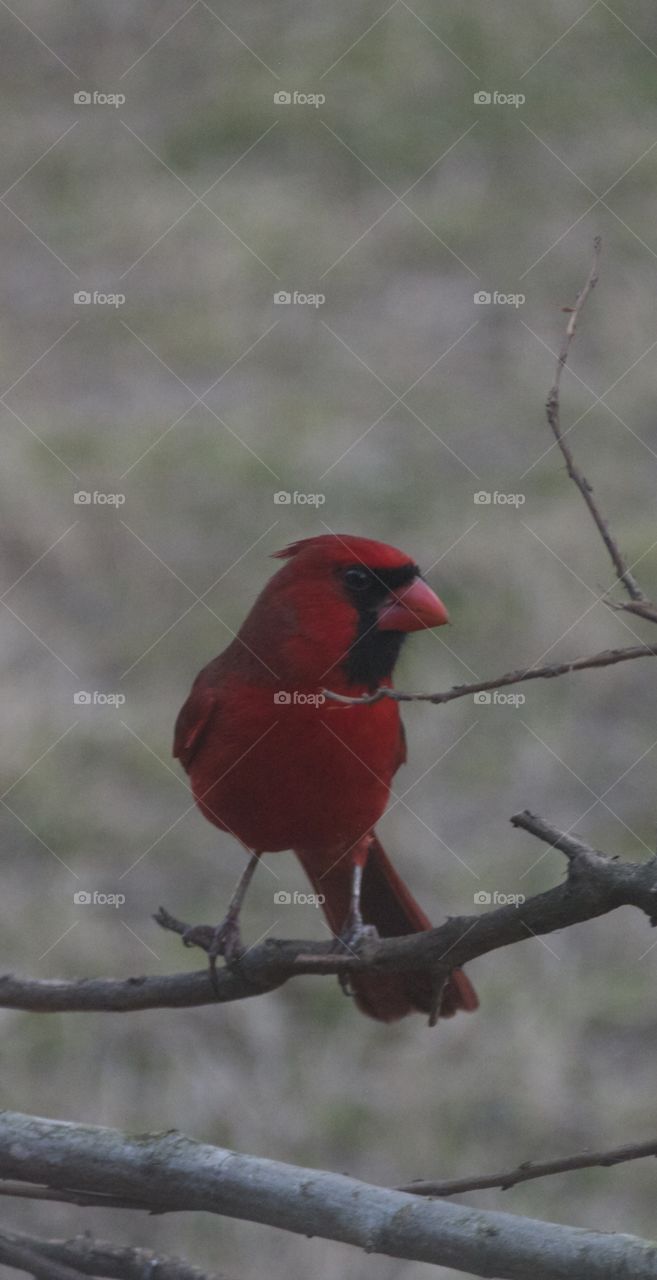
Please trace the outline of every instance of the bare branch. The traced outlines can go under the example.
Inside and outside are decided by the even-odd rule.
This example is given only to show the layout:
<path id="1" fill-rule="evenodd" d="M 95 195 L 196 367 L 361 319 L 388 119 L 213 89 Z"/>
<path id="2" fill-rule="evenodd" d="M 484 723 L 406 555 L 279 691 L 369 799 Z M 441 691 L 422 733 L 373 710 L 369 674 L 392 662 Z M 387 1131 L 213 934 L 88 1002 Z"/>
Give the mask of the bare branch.
<path id="1" fill-rule="evenodd" d="M 626 1145 L 605 1151 L 583 1153 L 550 1161 L 540 1162 L 526 1161 L 512 1171 L 482 1176 L 440 1181 L 419 1181 L 397 1188 L 411 1194 L 438 1197 L 447 1197 L 471 1191 L 495 1188 L 506 1190 L 520 1183 L 550 1175 L 595 1167 L 608 1167 L 618 1164 L 657 1155 L 657 1139 L 642 1143 Z"/>
<path id="2" fill-rule="evenodd" d="M 125 1208 L 149 1208 L 145 1203 L 141 1205 L 117 1195 L 108 1195 L 69 1188 L 65 1190 L 42 1186 L 33 1186 L 26 1183 L 0 1179 L 0 1196 L 33 1200 L 71 1203 L 82 1207 Z"/>
<path id="3" fill-rule="evenodd" d="M 106 1277 L 112 1280 L 146 1280 L 147 1275 L 162 1280 L 222 1280 L 218 1273 L 210 1273 L 178 1259 L 164 1256 L 142 1248 L 117 1246 L 108 1242 L 96 1240 L 86 1233 L 69 1240 L 45 1239 L 0 1229 L 0 1261 L 30 1271 L 37 1277 L 45 1276 L 49 1280 L 79 1280 L 83 1276 Z M 8 1261 L 12 1252 L 16 1261 Z M 35 1263 L 40 1269 L 34 1270 Z"/>
<path id="4" fill-rule="evenodd" d="M 616 1280 L 623 1274 L 637 1280 L 655 1280 L 655 1245 L 628 1235 L 590 1231 L 503 1213 L 488 1212 L 366 1184 L 346 1176 L 244 1155 L 191 1140 L 178 1133 L 127 1135 L 114 1130 L 4 1112 L 0 1114 L 0 1175 L 65 1188 L 73 1183 L 97 1192 L 120 1193 L 155 1212 L 201 1211 L 259 1223 L 298 1234 L 340 1241 L 372 1253 L 451 1267 L 470 1274 L 512 1280 L 580 1280 Z"/>
<path id="5" fill-rule="evenodd" d="M 580 838 L 569 833 L 562 833 L 550 823 L 526 810 L 513 816 L 510 821 L 514 827 L 525 830 L 566 855 L 571 862 L 578 860 L 595 866 L 604 856 L 584 842 Z"/>
<path id="6" fill-rule="evenodd" d="M 565 854 L 569 861 L 567 881 L 516 906 L 507 905 L 479 914 L 452 917 L 435 929 L 394 938 L 367 939 L 359 952 L 335 953 L 332 943 L 270 939 L 247 950 L 231 967 L 218 970 L 216 992 L 206 970 L 163 976 L 124 979 L 38 980 L 7 975 L 0 977 L 0 1007 L 42 1012 L 99 1011 L 121 1012 L 161 1007 L 186 1007 L 227 1002 L 269 992 L 295 976 L 336 974 L 348 979 L 350 974 L 368 972 L 402 972 L 431 967 L 438 981 L 453 969 L 489 952 L 598 917 L 627 904 L 642 910 L 653 923 L 657 918 L 657 859 L 641 863 L 624 862 L 603 855 L 575 837 L 526 811 L 511 818 L 513 826 L 522 828 Z M 157 919 L 163 926 L 180 934 L 190 926 L 162 911 Z"/>
<path id="7" fill-rule="evenodd" d="M 632 613 L 649 621 L 653 622 L 657 622 L 657 606 L 650 602 L 646 601 L 631 601 L 612 604 L 613 607 L 621 611 Z"/>
<path id="8" fill-rule="evenodd" d="M 570 315 L 558 356 L 554 383 L 550 391 L 546 405 L 547 420 L 566 463 L 568 474 L 581 493 L 605 545 L 619 580 L 625 588 L 632 601 L 644 603 L 647 599 L 628 566 L 594 496 L 592 487 L 575 462 L 569 443 L 562 432 L 560 420 L 560 388 L 562 373 L 567 361 L 571 344 L 574 337 L 579 316 L 590 294 L 597 283 L 601 246 L 601 239 L 598 235 L 594 240 L 593 260 L 586 282 L 578 294 Z M 657 620 L 656 613 L 652 620 Z"/>
<path id="9" fill-rule="evenodd" d="M 594 240 L 593 260 L 586 280 L 572 308 L 565 308 L 570 314 L 558 355 L 555 379 L 546 403 L 547 419 L 566 464 L 568 474 L 581 493 L 604 542 L 619 580 L 624 586 L 630 598 L 630 602 L 610 603 L 612 608 L 629 612 L 657 624 L 657 606 L 648 600 L 631 572 L 605 519 L 594 496 L 592 487 L 575 462 L 571 448 L 560 425 L 560 394 L 562 374 L 567 362 L 579 317 L 590 294 L 597 284 L 602 239 L 598 236 Z M 372 704 L 386 698 L 401 702 L 412 701 L 427 702 L 438 705 L 463 697 L 535 679 L 549 679 L 580 670 L 611 665 L 641 657 L 654 655 L 657 650 L 653 646 L 645 645 L 605 651 L 572 661 L 516 670 L 492 679 L 454 687 L 447 691 L 434 694 L 413 694 L 382 687 L 370 695 L 353 698 L 323 688 L 324 697 L 342 704 Z"/>
<path id="10" fill-rule="evenodd" d="M 536 679 L 549 679 L 581 670 L 603 667 L 638 658 L 657 655 L 657 645 L 639 645 L 611 650 L 605 650 L 590 656 L 538 667 L 521 668 L 491 679 L 467 684 L 454 686 L 449 690 L 437 693 L 409 693 L 382 686 L 372 694 L 352 698 L 323 688 L 322 693 L 330 700 L 346 705 L 373 704 L 385 698 L 401 702 L 427 702 L 438 705 L 460 698 L 490 691 L 510 685 Z"/>
<path id="11" fill-rule="evenodd" d="M 20 1243 L 0 1233 L 0 1262 L 10 1267 L 27 1273 L 32 1276 L 34 1280 L 83 1280 L 83 1273 L 65 1264 L 43 1257 L 27 1243 Z"/>

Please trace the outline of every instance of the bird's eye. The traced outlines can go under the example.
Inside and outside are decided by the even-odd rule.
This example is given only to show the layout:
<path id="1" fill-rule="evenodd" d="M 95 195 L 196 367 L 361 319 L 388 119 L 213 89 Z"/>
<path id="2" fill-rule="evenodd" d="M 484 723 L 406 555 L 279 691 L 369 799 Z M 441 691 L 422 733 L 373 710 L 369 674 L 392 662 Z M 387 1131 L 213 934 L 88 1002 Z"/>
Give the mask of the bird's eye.
<path id="1" fill-rule="evenodd" d="M 361 568 L 350 568 L 345 571 L 344 576 L 345 583 L 350 590 L 357 591 L 364 591 L 370 584 L 370 576 L 366 570 Z"/>

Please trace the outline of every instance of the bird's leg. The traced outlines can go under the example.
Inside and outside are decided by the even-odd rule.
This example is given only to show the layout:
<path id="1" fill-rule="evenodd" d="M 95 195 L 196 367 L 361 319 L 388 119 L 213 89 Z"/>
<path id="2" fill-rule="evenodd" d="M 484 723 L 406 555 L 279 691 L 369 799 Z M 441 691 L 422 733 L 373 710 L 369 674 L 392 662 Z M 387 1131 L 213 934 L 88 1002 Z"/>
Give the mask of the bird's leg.
<path id="1" fill-rule="evenodd" d="M 339 937 L 339 942 L 345 947 L 351 950 L 356 949 L 360 943 L 368 939 L 375 938 L 379 936 L 374 926 L 364 924 L 361 909 L 361 897 L 363 874 L 370 850 L 372 838 L 369 834 L 358 841 L 354 849 L 352 859 L 352 879 L 349 909 Z"/>
<path id="2" fill-rule="evenodd" d="M 259 853 L 252 853 L 250 860 L 238 883 L 231 899 L 224 920 L 212 931 L 209 948 L 207 944 L 207 926 L 196 926 L 185 931 L 182 938 L 185 945 L 191 946 L 201 944 L 207 949 L 209 959 L 211 980 L 216 986 L 216 959 L 221 954 L 228 964 L 237 959 L 242 949 L 241 935 L 239 925 L 239 917 L 247 891 L 259 861 Z M 201 941 L 201 929 L 204 933 Z"/>

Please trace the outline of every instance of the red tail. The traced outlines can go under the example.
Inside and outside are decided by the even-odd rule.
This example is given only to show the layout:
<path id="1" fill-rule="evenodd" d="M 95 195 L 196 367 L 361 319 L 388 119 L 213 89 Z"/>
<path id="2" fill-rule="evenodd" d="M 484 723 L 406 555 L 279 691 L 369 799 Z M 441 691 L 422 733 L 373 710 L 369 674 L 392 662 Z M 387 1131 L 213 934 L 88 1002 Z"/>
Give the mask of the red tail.
<path id="1" fill-rule="evenodd" d="M 364 924 L 373 924 L 382 937 L 395 937 L 430 929 L 432 925 L 392 866 L 378 840 L 374 835 L 362 882 L 361 907 Z M 429 1014 L 432 1008 L 433 978 L 429 971 L 419 970 L 401 974 L 366 975 L 349 979 L 359 1008 L 373 1018 L 387 1022 L 396 1020 L 413 1011 Z M 325 895 L 324 912 L 334 933 L 340 933 L 348 913 L 351 885 L 351 862 L 347 856 L 328 872 L 323 872 L 316 855 L 297 853 L 318 894 Z M 452 1017 L 458 1010 L 473 1011 L 478 1007 L 478 997 L 463 970 L 454 969 L 442 993 L 439 1017 Z"/>

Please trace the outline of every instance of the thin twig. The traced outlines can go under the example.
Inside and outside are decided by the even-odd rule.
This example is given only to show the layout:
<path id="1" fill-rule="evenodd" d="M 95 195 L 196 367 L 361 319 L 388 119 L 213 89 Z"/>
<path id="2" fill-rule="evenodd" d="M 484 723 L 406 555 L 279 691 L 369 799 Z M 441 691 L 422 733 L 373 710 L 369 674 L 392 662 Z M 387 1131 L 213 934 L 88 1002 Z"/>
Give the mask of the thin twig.
<path id="1" fill-rule="evenodd" d="M 584 1153 L 544 1162 L 524 1162 L 512 1171 L 476 1177 L 437 1181 L 418 1181 L 397 1188 L 407 1193 L 434 1197 L 447 1197 L 470 1191 L 494 1188 L 508 1189 L 519 1183 L 555 1174 L 594 1167 L 605 1167 L 657 1155 L 657 1140 L 651 1140 L 642 1143 L 622 1146 L 605 1151 Z"/>
<path id="2" fill-rule="evenodd" d="M 91 1192 L 72 1188 L 56 1189 L 45 1186 L 34 1186 L 27 1183 L 0 1179 L 0 1196 L 33 1200 L 71 1203 L 83 1207 L 126 1208 L 139 1208 L 148 1209 L 148 1204 L 139 1204 L 132 1200 L 118 1195 Z"/>
<path id="3" fill-rule="evenodd" d="M 607 549 L 618 578 L 633 601 L 643 602 L 646 598 L 629 568 L 593 495 L 592 487 L 575 462 L 570 446 L 561 430 L 560 417 L 560 387 L 563 370 L 566 364 L 580 314 L 590 294 L 597 283 L 601 246 L 601 239 L 598 235 L 594 240 L 593 260 L 586 282 L 578 294 L 574 305 L 570 311 L 569 319 L 559 352 L 554 383 L 550 391 L 546 405 L 547 420 L 566 463 L 568 474 L 579 489 Z"/>
<path id="4" fill-rule="evenodd" d="M 564 854 L 572 862 L 579 860 L 588 865 L 594 865 L 605 856 L 587 844 L 578 837 L 570 833 L 563 833 L 552 824 L 527 810 L 512 815 L 510 821 L 514 827 L 525 830 Z"/>
<path id="5" fill-rule="evenodd" d="M 567 362 L 579 317 L 590 294 L 597 284 L 602 240 L 598 235 L 593 242 L 593 259 L 587 278 L 572 307 L 558 355 L 554 382 L 546 403 L 547 419 L 566 464 L 568 474 L 581 493 L 604 542 L 619 580 L 630 597 L 630 602 L 612 604 L 613 608 L 630 612 L 657 624 L 657 606 L 648 600 L 629 568 L 594 496 L 592 487 L 575 462 L 570 445 L 561 429 L 560 414 L 560 394 L 562 374 Z M 496 678 L 454 687 L 450 690 L 434 694 L 413 694 L 382 687 L 370 695 L 354 698 L 338 694 L 328 689 L 321 690 L 325 697 L 341 704 L 372 704 L 386 698 L 401 702 L 418 701 L 439 705 L 461 697 L 482 693 L 529 680 L 552 678 L 575 671 L 604 666 L 655 654 L 655 647 L 647 645 L 604 651 L 586 658 L 541 667 L 516 670 Z"/>
<path id="6" fill-rule="evenodd" d="M 581 670 L 598 668 L 649 656 L 657 656 L 657 645 L 640 645 L 617 649 L 600 651 L 594 655 L 539 667 L 520 668 L 497 677 L 468 684 L 454 686 L 449 690 L 436 693 L 409 693 L 382 686 L 372 694 L 359 697 L 349 697 L 327 689 L 321 690 L 328 699 L 345 705 L 372 704 L 386 698 L 401 702 L 427 702 L 437 705 L 449 702 L 455 699 L 487 692 L 510 685 L 537 679 L 549 679 Z"/>

